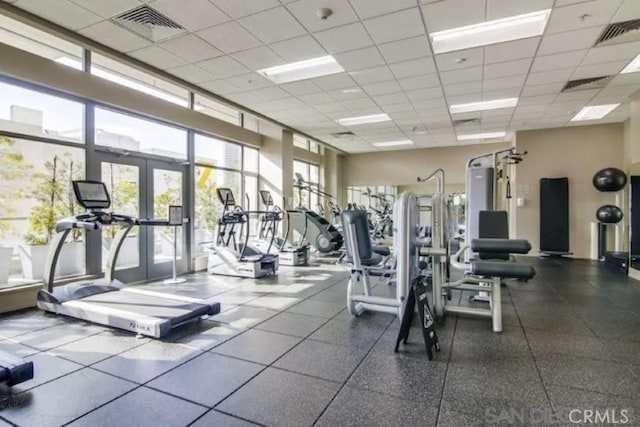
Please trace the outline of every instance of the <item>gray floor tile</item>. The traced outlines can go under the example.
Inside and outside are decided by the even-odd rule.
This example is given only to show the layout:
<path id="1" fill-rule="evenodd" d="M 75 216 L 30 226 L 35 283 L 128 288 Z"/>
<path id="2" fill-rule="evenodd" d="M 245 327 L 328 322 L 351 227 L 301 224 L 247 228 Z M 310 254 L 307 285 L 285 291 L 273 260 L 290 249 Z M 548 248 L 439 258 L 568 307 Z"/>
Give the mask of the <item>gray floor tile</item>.
<path id="1" fill-rule="evenodd" d="M 210 318 L 213 321 L 226 323 L 235 328 L 250 328 L 278 314 L 278 311 L 271 310 L 263 308 L 243 306 L 239 306 L 235 308 L 221 313 Z"/>
<path id="2" fill-rule="evenodd" d="M 228 292 L 229 288 L 212 283 L 201 281 L 193 281 L 187 278 L 187 282 L 176 284 L 153 283 L 142 285 L 136 285 L 135 288 L 145 290 L 169 294 L 170 295 L 176 295 L 205 300 L 211 299 L 216 300 L 215 296 Z"/>
<path id="3" fill-rule="evenodd" d="M 4 315 L 0 321 L 0 336 L 8 338 L 13 337 L 38 330 L 67 323 L 68 319 L 36 309 L 29 310 L 18 312 L 14 314 Z"/>
<path id="4" fill-rule="evenodd" d="M 210 353 L 206 353 L 198 357 L 148 383 L 149 387 L 210 407 L 214 406 L 223 399 L 262 370 L 262 366 L 248 362 Z"/>
<path id="5" fill-rule="evenodd" d="M 366 322 L 372 323 L 378 325 L 385 327 L 391 324 L 392 322 L 397 321 L 398 329 L 401 323 L 397 320 L 397 316 L 392 314 L 375 312 L 364 312 L 358 316 L 354 316 L 348 312 L 348 308 L 344 308 L 339 314 L 332 319 L 333 320 L 355 321 Z"/>
<path id="6" fill-rule="evenodd" d="M 182 345 L 157 341 L 151 341 L 143 345 L 127 351 L 93 365 L 97 369 L 139 383 L 143 383 L 165 373 L 171 369 L 202 353 L 200 350 Z"/>
<path id="7" fill-rule="evenodd" d="M 254 327 L 257 329 L 305 338 L 325 323 L 327 319 L 311 316 L 300 315 L 294 313 L 282 312 L 276 316 Z"/>
<path id="8" fill-rule="evenodd" d="M 524 328 L 532 329 L 544 330 L 562 334 L 574 334 L 579 335 L 594 336 L 594 334 L 587 324 L 580 318 L 570 312 L 536 311 L 529 309 L 525 310 L 517 308 L 516 311 Z"/>
<path id="9" fill-rule="evenodd" d="M 609 416 L 613 417 L 613 410 L 617 415 L 618 419 L 621 419 L 622 411 L 626 411 L 626 415 L 629 419 L 628 425 L 638 425 L 640 422 L 640 403 L 636 397 L 625 397 L 601 393 L 558 386 L 547 386 L 547 391 L 556 412 L 561 419 L 568 424 L 571 423 L 569 411 L 576 409 L 580 411 L 571 417 L 578 420 L 585 410 L 599 410 L 604 413 L 609 412 Z"/>
<path id="10" fill-rule="evenodd" d="M 224 323 L 207 320 L 202 321 L 185 325 L 175 330 L 165 341 L 182 344 L 205 351 L 209 350 L 225 342 L 246 330 L 245 328 L 234 327 L 228 324 Z"/>
<path id="11" fill-rule="evenodd" d="M 234 417 L 224 414 L 215 410 L 211 410 L 206 414 L 195 422 L 189 427 L 213 427 L 211 426 L 220 427 L 250 427 L 259 425 Z"/>
<path id="12" fill-rule="evenodd" d="M 398 354 L 394 351 L 399 331 L 399 324 L 393 323 L 385 332 L 373 348 L 374 352 L 403 357 L 413 357 L 427 361 L 428 357 L 421 328 L 416 327 L 411 327 L 407 343 L 401 342 L 399 347 Z M 453 340 L 453 326 L 456 320 L 455 318 L 449 318 L 446 323 L 441 323 L 436 326 L 436 332 L 440 346 L 440 351 L 435 352 L 433 362 L 447 363 L 449 358 L 451 347 Z"/>
<path id="13" fill-rule="evenodd" d="M 401 398 L 422 402 L 432 402 L 435 406 L 440 398 L 445 378 L 446 365 L 439 363 L 430 363 L 415 358 L 394 356 L 377 353 L 370 353 L 365 359 L 347 383 L 347 385 L 391 395 Z"/>
<path id="14" fill-rule="evenodd" d="M 0 409 L 4 418 L 18 425 L 31 426 L 59 426 L 71 421 L 133 389 L 135 384 L 114 377 L 94 370 L 89 367 L 75 372 L 24 393 L 13 395 L 10 399 L 0 402 Z"/>
<path id="15" fill-rule="evenodd" d="M 286 310 L 291 313 L 327 318 L 331 318 L 337 314 L 345 307 L 345 303 L 331 302 L 311 300 L 306 300 Z"/>
<path id="16" fill-rule="evenodd" d="M 47 350 L 53 348 L 105 331 L 105 328 L 93 325 L 83 322 L 70 320 L 69 322 L 15 337 L 14 339 L 22 344 L 41 350 Z"/>
<path id="17" fill-rule="evenodd" d="M 267 365 L 272 363 L 294 346 L 300 342 L 301 338 L 253 329 L 251 329 L 237 336 L 212 350 L 213 352 Z"/>
<path id="18" fill-rule="evenodd" d="M 297 297 L 289 297 L 281 296 L 267 295 L 248 301 L 245 305 L 253 307 L 260 307 L 280 311 L 284 310 L 300 302 L 302 300 Z"/>
<path id="19" fill-rule="evenodd" d="M 437 415 L 437 406 L 414 401 L 404 398 L 397 398 L 371 391 L 357 389 L 345 386 L 332 402 L 318 421 L 317 426 L 378 426 L 382 427 L 391 426 L 434 426 Z"/>
<path id="20" fill-rule="evenodd" d="M 112 331 L 107 331 L 99 334 L 90 336 L 55 348 L 51 352 L 65 358 L 84 365 L 89 365 L 144 344 L 150 341 L 150 339 L 144 338 L 138 338 L 130 333 L 126 332 Z"/>
<path id="21" fill-rule="evenodd" d="M 367 353 L 366 349 L 351 348 L 307 339 L 301 343 L 275 363 L 274 366 L 287 370 L 292 371 L 342 383 L 346 381 Z"/>
<path id="22" fill-rule="evenodd" d="M 382 335 L 385 331 L 386 327 L 355 319 L 349 322 L 341 320 L 331 320 L 324 325 L 310 336 L 309 338 L 320 341 L 351 347 L 371 348 Z"/>
<path id="23" fill-rule="evenodd" d="M 236 289 L 220 294 L 216 295 L 216 299 L 222 306 L 231 305 L 237 305 L 244 304 L 252 300 L 259 298 L 262 294 L 260 293 L 242 290 L 243 289 Z"/>
<path id="24" fill-rule="evenodd" d="M 38 352 L 39 350 L 29 347 L 23 345 L 17 342 L 12 339 L 8 339 L 0 341 L 0 350 L 10 354 L 17 357 L 26 357 Z"/>
<path id="25" fill-rule="evenodd" d="M 25 360 L 32 361 L 34 365 L 34 378 L 23 383 L 17 385 L 12 388 L 12 393 L 20 392 L 31 389 L 39 385 L 64 376 L 72 372 L 82 369 L 82 365 L 56 357 L 53 353 L 43 352 L 25 358 Z"/>
<path id="26" fill-rule="evenodd" d="M 285 427 L 290 426 L 300 427 L 312 425 L 337 392 L 340 385 L 334 383 L 272 368 L 267 369 L 220 404 L 217 408 L 223 411 L 264 425 Z"/>
<path id="27" fill-rule="evenodd" d="M 484 417 L 465 413 L 451 409 L 451 407 L 447 401 L 442 401 L 439 410 L 437 424 L 438 427 L 464 427 L 485 425 Z"/>
<path id="28" fill-rule="evenodd" d="M 640 381 L 629 364 L 618 362 L 613 362 L 589 359 L 575 356 L 551 354 L 536 355 L 536 359 L 541 374 L 546 385 L 552 385 L 565 386 L 598 392 L 631 397 L 640 395 Z"/>
<path id="29" fill-rule="evenodd" d="M 176 427 L 188 425 L 204 413 L 207 409 L 203 407 L 145 387 L 140 387 L 84 416 L 69 425 L 75 427 L 85 426 L 90 427 L 111 425 L 120 427 L 133 426 L 151 426 Z"/>
<path id="30" fill-rule="evenodd" d="M 13 424 L 9 424 L 11 423 L 4 421 L 1 417 L 0 419 L 0 427 L 13 427 Z"/>
<path id="31" fill-rule="evenodd" d="M 321 301 L 346 304 L 346 300 L 347 292 L 345 287 L 339 286 L 334 286 L 319 292 L 313 295 L 308 299 L 312 300 Z"/>

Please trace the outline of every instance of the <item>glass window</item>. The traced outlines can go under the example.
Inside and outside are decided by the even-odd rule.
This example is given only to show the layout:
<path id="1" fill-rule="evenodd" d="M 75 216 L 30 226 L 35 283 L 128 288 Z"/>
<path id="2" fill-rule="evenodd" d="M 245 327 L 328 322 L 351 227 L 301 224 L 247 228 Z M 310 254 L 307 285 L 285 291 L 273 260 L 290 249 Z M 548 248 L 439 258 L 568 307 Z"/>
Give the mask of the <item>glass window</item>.
<path id="1" fill-rule="evenodd" d="M 211 137 L 195 134 L 195 159 L 196 163 L 207 164 L 213 166 L 241 170 L 241 155 L 242 147 L 239 145 Z"/>
<path id="2" fill-rule="evenodd" d="M 319 182 L 319 166 L 315 165 L 309 165 L 309 180 L 310 182 L 318 184 Z"/>
<path id="3" fill-rule="evenodd" d="M 227 106 L 221 103 L 202 96 L 198 94 L 195 94 L 194 99 L 194 109 L 199 112 L 239 126 L 240 124 L 240 112 L 233 108 Z"/>
<path id="4" fill-rule="evenodd" d="M 84 108 L 83 104 L 59 97 L 46 94 L 6 83 L 0 81 L 0 130 L 72 142 L 82 143 L 84 139 L 83 122 L 83 114 Z"/>
<path id="5" fill-rule="evenodd" d="M 245 172 L 258 173 L 259 158 L 259 154 L 257 149 L 247 148 L 249 147 L 244 147 L 244 164 L 243 168 Z"/>
<path id="6" fill-rule="evenodd" d="M 188 107 L 188 91 L 181 87 L 129 66 L 96 53 L 92 53 L 91 74 L 129 88 L 184 107 Z"/>
<path id="7" fill-rule="evenodd" d="M 304 149 L 307 150 L 309 149 L 309 141 L 305 138 L 299 135 L 295 134 L 294 133 L 293 144 L 293 145 Z"/>
<path id="8" fill-rule="evenodd" d="M 309 150 L 314 153 L 319 153 L 319 148 L 320 148 L 318 143 L 312 140 L 310 140 L 309 143 Z"/>
<path id="9" fill-rule="evenodd" d="M 49 245 L 55 234 L 55 224 L 62 218 L 80 213 L 84 210 L 76 203 L 70 184 L 70 180 L 84 178 L 84 150 L 65 146 L 22 139 L 18 140 L 0 134 L 0 177 L 2 184 L 0 195 L 0 287 L 10 287 L 41 280 L 44 272 L 44 263 L 49 249 Z M 85 270 L 84 255 L 84 236 L 82 230 L 74 230 L 68 237 L 63 247 L 56 271 L 56 277 L 83 274 Z"/>
<path id="10" fill-rule="evenodd" d="M 81 47 L 60 38 L 17 21 L 5 16 L 0 15 L 0 42 L 71 67 L 80 70 L 82 69 L 82 59 L 83 51 Z"/>
<path id="11" fill-rule="evenodd" d="M 170 126 L 96 107 L 95 114 L 95 134 L 96 144 L 129 151 L 140 152 L 174 158 L 186 159 L 186 139 L 187 135 L 186 131 Z"/>

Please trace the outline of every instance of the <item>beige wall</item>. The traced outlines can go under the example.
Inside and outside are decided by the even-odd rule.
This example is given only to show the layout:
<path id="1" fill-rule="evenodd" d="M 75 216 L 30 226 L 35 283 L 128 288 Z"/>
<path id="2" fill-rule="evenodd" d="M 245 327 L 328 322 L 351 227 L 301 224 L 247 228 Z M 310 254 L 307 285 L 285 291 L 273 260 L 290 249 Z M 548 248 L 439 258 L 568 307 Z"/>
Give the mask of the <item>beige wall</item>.
<path id="1" fill-rule="evenodd" d="M 446 171 L 445 183 L 464 183 L 466 164 L 469 158 L 509 147 L 511 143 L 500 143 L 498 144 L 485 144 L 450 147 L 434 148 L 354 154 L 347 156 L 343 165 L 344 179 L 343 186 L 390 185 L 411 185 L 415 183 L 418 176 L 425 177 L 440 167 Z"/>
<path id="2" fill-rule="evenodd" d="M 418 195 L 431 194 L 436 191 L 436 186 L 434 182 L 429 182 L 431 183 L 426 183 L 406 185 L 399 185 L 397 188 L 399 194 L 404 192 L 408 192 L 413 193 Z M 465 183 L 450 183 L 445 185 L 445 194 L 461 193 L 465 193 Z"/>
<path id="3" fill-rule="evenodd" d="M 538 254 L 539 245 L 539 180 L 544 177 L 548 178 L 569 177 L 570 249 L 578 258 L 589 258 L 591 241 L 590 224 L 595 221 L 595 210 L 603 204 L 615 203 L 615 195 L 597 191 L 592 184 L 593 175 L 599 170 L 606 167 L 623 167 L 623 123 L 610 124 L 517 132 L 516 147 L 518 151 L 529 151 L 526 160 L 517 166 L 517 183 L 514 196 L 525 198 L 525 206 L 517 208 L 516 237 L 530 240 L 533 248 L 532 255 Z"/>

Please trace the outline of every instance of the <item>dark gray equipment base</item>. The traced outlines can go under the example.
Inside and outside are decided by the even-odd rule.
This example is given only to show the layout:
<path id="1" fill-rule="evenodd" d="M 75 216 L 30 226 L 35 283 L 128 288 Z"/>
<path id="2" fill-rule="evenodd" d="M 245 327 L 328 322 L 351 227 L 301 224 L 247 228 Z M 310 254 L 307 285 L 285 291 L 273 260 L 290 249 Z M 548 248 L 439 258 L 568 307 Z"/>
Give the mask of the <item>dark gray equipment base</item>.
<path id="1" fill-rule="evenodd" d="M 31 379 L 33 378 L 34 374 L 33 362 L 21 359 L 4 352 L 0 351 L 0 383 L 4 383 L 9 386 L 15 385 Z"/>

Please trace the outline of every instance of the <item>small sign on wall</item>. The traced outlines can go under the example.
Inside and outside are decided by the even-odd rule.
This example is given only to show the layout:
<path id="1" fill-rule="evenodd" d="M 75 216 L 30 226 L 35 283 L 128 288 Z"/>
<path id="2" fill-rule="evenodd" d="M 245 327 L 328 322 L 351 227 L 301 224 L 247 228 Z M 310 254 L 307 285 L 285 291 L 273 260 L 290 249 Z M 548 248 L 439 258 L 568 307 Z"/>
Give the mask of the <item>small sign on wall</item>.
<path id="1" fill-rule="evenodd" d="M 175 226 L 182 225 L 183 220 L 182 207 L 181 205 L 170 205 L 168 208 L 168 221 L 169 225 Z"/>

